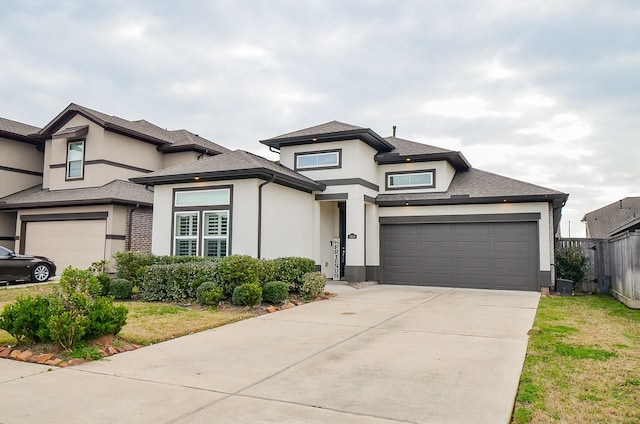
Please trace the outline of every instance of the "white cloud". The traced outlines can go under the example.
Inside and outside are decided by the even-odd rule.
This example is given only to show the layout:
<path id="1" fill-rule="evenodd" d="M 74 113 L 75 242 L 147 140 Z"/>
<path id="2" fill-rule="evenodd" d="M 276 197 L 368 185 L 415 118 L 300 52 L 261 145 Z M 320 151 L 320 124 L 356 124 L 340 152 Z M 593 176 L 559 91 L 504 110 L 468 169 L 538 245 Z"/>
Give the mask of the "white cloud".
<path id="1" fill-rule="evenodd" d="M 486 76 L 490 79 L 507 79 L 512 78 L 516 76 L 516 72 L 513 70 L 508 68 L 502 64 L 495 58 L 487 67 L 486 72 Z"/>
<path id="2" fill-rule="evenodd" d="M 513 111 L 500 111 L 491 109 L 487 101 L 481 98 L 472 96 L 467 97 L 451 98 L 426 102 L 423 107 L 423 111 L 429 114 L 437 115 L 447 117 L 453 117 L 467 119 L 490 118 L 516 118 L 520 116 L 520 113 Z"/>
<path id="3" fill-rule="evenodd" d="M 530 107 L 547 108 L 553 107 L 556 103 L 556 99 L 539 94 L 532 93 L 521 96 L 514 99 L 513 103 L 518 106 Z"/>
<path id="4" fill-rule="evenodd" d="M 592 130 L 591 126 L 585 119 L 574 113 L 563 113 L 554 115 L 550 120 L 544 121 L 538 121 L 533 127 L 518 129 L 515 133 L 526 135 L 538 135 L 560 142 L 568 142 L 580 140 L 592 134 Z"/>

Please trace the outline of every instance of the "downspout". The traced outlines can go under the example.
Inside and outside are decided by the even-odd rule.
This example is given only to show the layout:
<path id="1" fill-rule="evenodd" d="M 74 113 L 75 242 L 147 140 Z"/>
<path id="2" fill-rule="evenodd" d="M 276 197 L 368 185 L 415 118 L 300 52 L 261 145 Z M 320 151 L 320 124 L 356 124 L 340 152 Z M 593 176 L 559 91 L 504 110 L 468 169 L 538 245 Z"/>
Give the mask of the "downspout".
<path id="1" fill-rule="evenodd" d="M 262 190 L 265 185 L 275 182 L 276 178 L 276 174 L 273 174 L 271 179 L 262 183 L 259 185 L 258 212 L 258 235 L 257 258 L 261 259 L 262 229 L 262 204 L 263 192 Z"/>

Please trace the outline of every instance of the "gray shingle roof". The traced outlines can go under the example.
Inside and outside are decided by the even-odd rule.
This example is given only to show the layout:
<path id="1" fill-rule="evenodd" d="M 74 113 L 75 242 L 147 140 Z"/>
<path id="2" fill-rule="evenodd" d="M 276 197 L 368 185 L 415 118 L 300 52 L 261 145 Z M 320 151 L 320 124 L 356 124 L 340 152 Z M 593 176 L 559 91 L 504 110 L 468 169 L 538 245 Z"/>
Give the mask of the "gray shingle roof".
<path id="1" fill-rule="evenodd" d="M 40 128 L 26 124 L 4 118 L 0 117 L 0 131 L 25 137 L 37 133 L 40 129 Z"/>
<path id="2" fill-rule="evenodd" d="M 314 135 L 321 134 L 326 134 L 354 130 L 363 129 L 365 128 L 354 125 L 343 123 L 335 120 L 326 123 L 307 128 L 289 133 L 277 136 L 270 139 L 271 140 Z"/>
<path id="3" fill-rule="evenodd" d="M 443 192 L 438 192 L 403 194 L 381 194 L 376 197 L 379 204 L 399 202 L 438 203 L 450 204 L 459 203 L 471 203 L 482 199 L 495 201 L 503 198 L 509 201 L 520 198 L 532 198 L 537 197 L 553 199 L 566 199 L 567 195 L 561 192 L 477 169 L 470 170 L 456 173 L 447 191 Z"/>
<path id="4" fill-rule="evenodd" d="M 389 153 L 396 153 L 402 156 L 413 155 L 433 154 L 438 153 L 455 153 L 455 151 L 421 143 L 395 137 L 387 137 L 384 139 L 394 146 L 394 150 Z"/>
<path id="5" fill-rule="evenodd" d="M 209 157 L 153 172 L 130 179 L 135 182 L 145 184 L 157 184 L 193 181 L 195 176 L 199 177 L 201 181 L 236 178 L 248 178 L 255 177 L 264 179 L 275 173 L 280 177 L 280 183 L 284 179 L 289 183 L 316 190 L 325 188 L 322 185 L 276 162 L 271 161 L 257 155 L 241 150 L 236 150 L 231 152 Z"/>
<path id="6" fill-rule="evenodd" d="M 588 237 L 597 238 L 605 238 L 617 230 L 626 227 L 638 218 L 640 218 L 640 197 L 627 197 L 603 207 L 585 214 L 582 221 L 586 223 Z"/>
<path id="7" fill-rule="evenodd" d="M 188 146 L 196 146 L 200 148 L 199 150 L 206 149 L 212 152 L 223 153 L 231 151 L 225 147 L 183 129 L 179 130 L 166 130 L 145 120 L 130 121 L 119 117 L 106 114 L 77 104 L 72 103 L 41 130 L 39 134 L 46 135 L 50 135 L 66 122 L 66 118 L 74 113 L 80 113 L 102 126 L 106 128 L 123 131 L 143 138 L 164 146 L 169 150 L 173 148 Z"/>
<path id="8" fill-rule="evenodd" d="M 11 209 L 42 206 L 75 205 L 110 203 L 137 204 L 151 206 L 153 202 L 153 193 L 141 185 L 126 181 L 115 180 L 100 187 L 56 190 L 43 189 L 41 185 L 36 186 L 5 197 L 0 200 L 0 209 Z"/>

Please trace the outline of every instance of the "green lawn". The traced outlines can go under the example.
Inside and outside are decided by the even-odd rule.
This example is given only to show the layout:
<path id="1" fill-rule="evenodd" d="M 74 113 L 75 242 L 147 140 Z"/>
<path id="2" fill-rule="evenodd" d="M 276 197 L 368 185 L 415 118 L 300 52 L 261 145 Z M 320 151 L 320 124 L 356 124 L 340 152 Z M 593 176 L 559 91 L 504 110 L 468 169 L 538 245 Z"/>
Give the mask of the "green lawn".
<path id="1" fill-rule="evenodd" d="M 521 378 L 513 419 L 514 423 L 640 423 L 640 311 L 629 309 L 609 296 L 590 295 L 567 297 L 546 297 L 541 300 L 530 339 L 524 368 Z"/>

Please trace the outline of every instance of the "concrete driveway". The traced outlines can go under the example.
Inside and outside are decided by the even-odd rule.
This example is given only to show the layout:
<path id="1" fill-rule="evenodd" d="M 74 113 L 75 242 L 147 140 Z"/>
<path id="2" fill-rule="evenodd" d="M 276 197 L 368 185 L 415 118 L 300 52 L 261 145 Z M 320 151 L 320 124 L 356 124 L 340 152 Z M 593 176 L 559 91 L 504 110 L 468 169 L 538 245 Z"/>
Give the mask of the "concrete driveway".
<path id="1" fill-rule="evenodd" d="M 339 297 L 267 315 L 71 368 L 58 369 L 6 360 L 0 362 L 0 423 L 182 423 L 373 423 L 413 422 L 428 423 L 507 423 L 510 419 L 529 336 L 540 293 L 397 286 L 375 286 L 358 290 L 345 286 L 329 286 Z"/>

